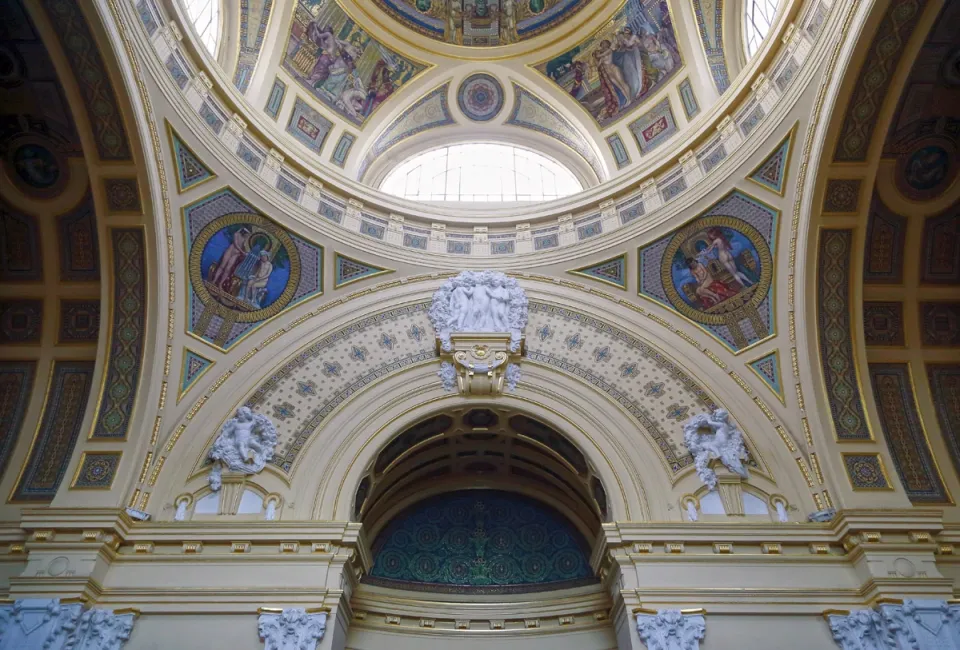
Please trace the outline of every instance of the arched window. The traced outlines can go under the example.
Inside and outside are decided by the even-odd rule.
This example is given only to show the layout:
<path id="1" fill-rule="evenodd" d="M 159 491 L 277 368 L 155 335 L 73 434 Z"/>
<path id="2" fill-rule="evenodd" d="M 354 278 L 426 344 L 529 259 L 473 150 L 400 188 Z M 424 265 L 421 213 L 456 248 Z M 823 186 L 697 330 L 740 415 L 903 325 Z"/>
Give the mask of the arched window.
<path id="1" fill-rule="evenodd" d="M 443 147 L 419 154 L 402 163 L 389 173 L 380 186 L 381 191 L 403 198 L 424 201 L 470 201 L 487 202 L 551 200 L 577 193 L 583 189 L 582 184 L 570 170 L 542 154 L 515 146 L 484 143 L 471 143 Z"/>
<path id="2" fill-rule="evenodd" d="M 211 55 L 215 57 L 220 35 L 220 0 L 182 0 L 187 13 L 201 41 Z"/>
<path id="3" fill-rule="evenodd" d="M 748 59 L 754 55 L 767 35 L 774 21 L 780 3 L 779 0 L 744 0 L 745 5 L 744 24 L 744 45 Z"/>

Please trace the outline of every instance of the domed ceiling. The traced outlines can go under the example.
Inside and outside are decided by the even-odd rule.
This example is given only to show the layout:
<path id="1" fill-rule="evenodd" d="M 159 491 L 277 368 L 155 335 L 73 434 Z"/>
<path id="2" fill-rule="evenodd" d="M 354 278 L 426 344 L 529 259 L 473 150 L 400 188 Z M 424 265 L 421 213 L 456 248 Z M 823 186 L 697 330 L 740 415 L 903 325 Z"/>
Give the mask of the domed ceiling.
<path id="1" fill-rule="evenodd" d="M 509 44 L 535 36 L 549 30 L 572 17 L 592 0 L 374 0 L 376 4 L 405 26 L 433 39 L 473 47 L 487 47 Z"/>

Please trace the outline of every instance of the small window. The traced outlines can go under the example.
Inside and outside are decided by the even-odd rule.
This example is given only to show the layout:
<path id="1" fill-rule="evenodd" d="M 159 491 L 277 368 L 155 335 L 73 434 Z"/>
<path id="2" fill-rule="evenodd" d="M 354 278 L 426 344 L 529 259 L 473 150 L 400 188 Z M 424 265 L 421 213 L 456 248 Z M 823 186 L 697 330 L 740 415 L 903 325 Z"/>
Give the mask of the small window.
<path id="1" fill-rule="evenodd" d="M 189 18 L 202 43 L 212 56 L 216 56 L 220 33 L 220 0 L 182 0 Z"/>
<path id="2" fill-rule="evenodd" d="M 387 175 L 380 188 L 384 192 L 407 199 L 423 201 L 459 201 L 482 202 L 542 201 L 568 196 L 581 191 L 583 186 L 570 170 L 550 158 L 530 150 L 508 145 L 477 143 L 470 143 L 439 148 L 414 156 L 401 164 Z"/>
<path id="3" fill-rule="evenodd" d="M 196 502 L 194 509 L 194 514 L 201 514 L 205 515 L 210 514 L 215 515 L 219 513 L 220 492 L 213 492 L 208 494 Z"/>
<path id="4" fill-rule="evenodd" d="M 708 515 L 722 515 L 726 514 L 719 493 L 715 490 L 709 492 L 700 498 L 700 509 L 703 514 Z"/>
<path id="5" fill-rule="evenodd" d="M 779 0 L 744 0 L 745 4 L 744 27 L 744 41 L 747 58 L 751 58 L 757 51 L 769 32 L 774 22 L 780 2 Z"/>

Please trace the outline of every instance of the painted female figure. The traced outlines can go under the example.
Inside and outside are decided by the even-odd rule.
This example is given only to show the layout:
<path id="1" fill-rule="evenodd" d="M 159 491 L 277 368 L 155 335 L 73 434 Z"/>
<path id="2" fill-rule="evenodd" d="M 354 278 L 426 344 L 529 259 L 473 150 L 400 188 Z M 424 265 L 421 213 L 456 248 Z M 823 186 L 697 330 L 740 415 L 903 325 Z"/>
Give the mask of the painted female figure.
<path id="1" fill-rule="evenodd" d="M 617 35 L 617 51 L 622 54 L 620 66 L 630 89 L 630 99 L 640 98 L 649 88 L 649 79 L 646 68 L 645 58 L 647 54 L 642 39 L 629 27 L 624 27 Z"/>
<path id="2" fill-rule="evenodd" d="M 703 252 L 715 251 L 717 255 L 718 260 L 736 281 L 740 283 L 743 287 L 751 286 L 753 283 L 747 276 L 738 269 L 733 253 L 731 244 L 720 228 L 710 228 L 707 233 L 710 240 L 710 246 Z"/>
<path id="3" fill-rule="evenodd" d="M 605 116 L 611 117 L 617 114 L 621 107 L 629 103 L 630 89 L 619 68 L 613 62 L 614 51 L 609 40 L 604 39 L 593 54 L 598 71 L 605 104 L 603 112 Z"/>

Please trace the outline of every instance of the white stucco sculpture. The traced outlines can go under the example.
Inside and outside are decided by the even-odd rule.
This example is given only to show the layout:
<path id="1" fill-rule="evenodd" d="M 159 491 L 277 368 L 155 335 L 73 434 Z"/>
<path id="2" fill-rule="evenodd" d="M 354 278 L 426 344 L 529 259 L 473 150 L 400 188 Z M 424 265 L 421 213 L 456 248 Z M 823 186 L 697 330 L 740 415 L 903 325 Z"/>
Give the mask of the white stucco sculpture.
<path id="1" fill-rule="evenodd" d="M 429 314 L 430 319 L 445 352 L 452 349 L 450 337 L 454 332 L 507 333 L 511 335 L 510 352 L 519 352 L 522 333 L 528 318 L 528 302 L 525 294 L 516 279 L 508 277 L 500 272 L 485 270 L 481 271 L 464 271 L 446 282 L 435 292 Z"/>
<path id="2" fill-rule="evenodd" d="M 277 430 L 267 416 L 253 412 L 250 408 L 243 406 L 237 409 L 235 417 L 228 420 L 223 426 L 209 454 L 209 458 L 213 463 L 209 478 L 210 486 L 213 491 L 218 491 L 221 486 L 222 465 L 225 465 L 229 470 L 249 474 L 257 474 L 273 457 L 273 453 L 278 441 Z"/>
<path id="3" fill-rule="evenodd" d="M 130 637 L 137 615 L 133 610 L 118 614 L 104 609 L 85 610 L 81 603 L 62 604 L 58 599 L 20 599 L 9 605 L 0 606 L 0 650 L 19 650 L 36 648 L 50 650 L 119 650 Z"/>
<path id="4" fill-rule="evenodd" d="M 716 473 L 708 466 L 711 460 L 718 459 L 732 472 L 747 479 L 749 473 L 742 461 L 747 459 L 742 432 L 730 421 L 728 411 L 718 408 L 713 413 L 694 415 L 684 426 L 684 441 L 695 462 L 696 472 L 703 483 L 711 490 L 715 488 L 717 483 Z"/>
<path id="5" fill-rule="evenodd" d="M 637 630 L 640 638 L 649 650 L 698 650 L 700 641 L 705 638 L 705 620 L 703 614 L 684 614 L 678 609 L 658 610 L 656 615 L 637 614 Z"/>
<path id="6" fill-rule="evenodd" d="M 265 645 L 264 650 L 315 650 L 325 633 L 327 614 L 322 612 L 316 613 L 309 613 L 301 608 L 288 608 L 275 612 L 261 611 L 258 623 L 259 634 Z"/>

